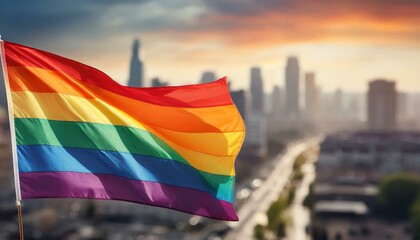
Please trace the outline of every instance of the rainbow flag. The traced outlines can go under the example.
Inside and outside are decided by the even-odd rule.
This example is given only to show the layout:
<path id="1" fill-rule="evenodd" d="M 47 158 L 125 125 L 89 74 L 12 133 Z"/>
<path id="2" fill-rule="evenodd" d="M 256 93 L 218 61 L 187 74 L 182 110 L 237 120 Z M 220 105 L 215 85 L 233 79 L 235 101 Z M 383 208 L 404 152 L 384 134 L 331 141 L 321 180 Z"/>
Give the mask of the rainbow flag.
<path id="1" fill-rule="evenodd" d="M 243 142 L 245 130 L 243 120 L 231 100 L 225 78 L 208 84 L 152 88 L 133 88 L 119 85 L 104 73 L 90 66 L 40 50 L 4 41 L 4 49 L 9 91 L 11 97 L 15 131 L 20 190 L 22 199 L 39 198 L 77 198 L 122 200 L 172 209 L 221 220 L 238 220 L 233 206 L 235 173 L 234 162 Z"/>

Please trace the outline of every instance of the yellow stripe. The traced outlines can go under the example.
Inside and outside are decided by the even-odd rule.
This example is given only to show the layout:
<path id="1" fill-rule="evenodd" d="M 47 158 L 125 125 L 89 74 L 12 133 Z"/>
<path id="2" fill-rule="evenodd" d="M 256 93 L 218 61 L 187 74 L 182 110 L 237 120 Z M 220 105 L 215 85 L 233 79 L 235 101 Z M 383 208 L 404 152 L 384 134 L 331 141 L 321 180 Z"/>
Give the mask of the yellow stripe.
<path id="1" fill-rule="evenodd" d="M 238 153 L 242 144 L 244 132 L 213 133 L 185 133 L 167 130 L 165 129 L 153 128 L 158 132 L 166 139 L 170 140 L 171 142 L 180 143 L 184 146 L 188 146 L 188 148 L 192 150 L 215 155 L 226 156 L 236 156 Z"/>
<path id="2" fill-rule="evenodd" d="M 98 99 L 87 99 L 79 97 L 61 94 L 51 93 L 36 93 L 24 91 L 12 92 L 12 96 L 14 107 L 14 113 L 16 118 L 35 118 L 48 119 L 62 121 L 73 121 L 88 122 L 117 125 L 134 127 L 148 131 L 159 137 L 166 142 L 176 151 L 182 156 L 194 167 L 200 170 L 215 174 L 230 175 L 234 175 L 234 162 L 235 156 L 231 154 L 239 151 L 240 144 L 235 143 L 239 140 L 243 138 L 243 132 L 220 134 L 222 133 L 203 134 L 211 140 L 207 142 L 201 133 L 178 133 L 140 123 L 136 120 L 124 112 Z M 214 147 L 206 147 L 200 148 L 198 143 L 202 143 L 202 145 L 208 145 L 215 144 Z M 227 153 L 224 149 L 232 147 Z M 219 141 L 216 145 L 213 141 Z"/>

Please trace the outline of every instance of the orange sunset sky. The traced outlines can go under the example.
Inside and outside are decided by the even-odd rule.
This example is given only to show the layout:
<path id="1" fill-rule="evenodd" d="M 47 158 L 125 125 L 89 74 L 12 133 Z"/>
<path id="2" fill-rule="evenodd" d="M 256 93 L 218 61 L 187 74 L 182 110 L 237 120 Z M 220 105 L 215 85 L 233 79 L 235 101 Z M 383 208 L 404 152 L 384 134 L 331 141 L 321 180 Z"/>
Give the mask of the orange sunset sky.
<path id="1" fill-rule="evenodd" d="M 130 0 L 114 1 L 63 1 L 29 1 L 18 0 L 0 2 L 0 33 L 3 39 L 47 50 L 89 64 L 102 70 L 124 85 L 128 78 L 128 69 L 132 40 L 137 37 L 142 41 L 141 56 L 145 65 L 146 84 L 154 76 L 175 85 L 199 82 L 202 71 L 211 70 L 221 77 L 228 76 L 232 82 L 234 89 L 249 88 L 249 67 L 261 66 L 266 91 L 270 92 L 274 84 L 284 86 L 284 69 L 287 56 L 293 55 L 299 58 L 302 73 L 309 71 L 315 71 L 318 83 L 325 92 L 341 88 L 345 91 L 366 91 L 367 81 L 377 78 L 396 80 L 400 91 L 420 92 L 420 0 L 414 0 L 339 0 L 287 0 L 283 1 L 265 0 L 207 0 L 139 1 Z"/>

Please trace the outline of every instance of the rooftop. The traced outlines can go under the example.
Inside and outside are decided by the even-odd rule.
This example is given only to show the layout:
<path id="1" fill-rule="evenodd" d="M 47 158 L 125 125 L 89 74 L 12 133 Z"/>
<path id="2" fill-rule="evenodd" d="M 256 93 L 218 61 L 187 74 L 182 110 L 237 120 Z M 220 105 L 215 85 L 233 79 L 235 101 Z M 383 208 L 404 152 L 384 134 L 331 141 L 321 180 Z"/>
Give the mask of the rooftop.
<path id="1" fill-rule="evenodd" d="M 315 204 L 315 212 L 318 213 L 349 213 L 359 215 L 364 215 L 368 214 L 369 210 L 367 206 L 362 202 L 356 201 L 320 201 Z"/>

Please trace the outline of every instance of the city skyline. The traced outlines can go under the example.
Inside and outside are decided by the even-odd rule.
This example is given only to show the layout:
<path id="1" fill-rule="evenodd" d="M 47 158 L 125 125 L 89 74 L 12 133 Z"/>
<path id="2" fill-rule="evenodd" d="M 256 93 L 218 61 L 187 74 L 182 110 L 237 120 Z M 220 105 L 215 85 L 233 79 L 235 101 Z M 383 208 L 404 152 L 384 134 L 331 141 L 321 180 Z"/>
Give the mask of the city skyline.
<path id="1" fill-rule="evenodd" d="M 175 0 L 171 1 L 131 0 L 111 1 L 15 0 L 0 2 L 0 35 L 2 40 L 4 83 L 0 88 L 0 200 L 0 239 L 81 239 L 218 239 L 222 240 L 307 239 L 357 239 L 361 240 L 416 239 L 420 236 L 420 76 L 420 0 L 336 0 Z"/>
<path id="2" fill-rule="evenodd" d="M 123 85 L 128 78 L 127 67 L 130 53 L 126 51 L 133 38 L 141 38 L 143 45 L 142 58 L 145 62 L 147 85 L 152 77 L 159 76 L 174 85 L 195 83 L 205 69 L 212 69 L 217 73 L 217 77 L 228 76 L 234 89 L 244 89 L 248 84 L 248 68 L 257 65 L 261 67 L 266 92 L 275 85 L 283 86 L 284 79 L 281 69 L 285 67 L 287 55 L 298 56 L 302 70 L 316 72 L 318 81 L 325 91 L 332 91 L 338 87 L 346 91 L 363 91 L 368 81 L 379 78 L 384 78 L 398 81 L 399 90 L 409 92 L 420 91 L 420 70 L 415 64 L 420 61 L 420 45 L 417 40 L 420 34 L 419 17 L 420 3 L 415 1 L 341 1 L 327 4 L 323 1 L 300 0 L 296 1 L 268 1 L 260 2 L 251 0 L 239 3 L 235 1 L 204 1 L 180 0 L 172 2 L 141 1 L 97 2 L 77 4 L 63 2 L 51 3 L 47 1 L 27 2 L 20 1 L 4 2 L 0 4 L 0 28 L 3 39 L 39 48 L 72 58 L 101 69 Z"/>

